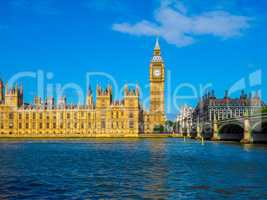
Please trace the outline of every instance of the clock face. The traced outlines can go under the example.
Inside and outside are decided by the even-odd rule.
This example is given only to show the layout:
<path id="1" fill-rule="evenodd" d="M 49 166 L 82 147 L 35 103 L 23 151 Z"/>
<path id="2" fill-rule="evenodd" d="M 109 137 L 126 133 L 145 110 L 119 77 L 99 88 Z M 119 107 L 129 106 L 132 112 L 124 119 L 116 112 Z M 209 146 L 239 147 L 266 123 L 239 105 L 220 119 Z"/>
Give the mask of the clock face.
<path id="1" fill-rule="evenodd" d="M 153 72 L 153 73 L 155 77 L 159 77 L 161 74 L 161 73 L 160 69 L 155 69 Z"/>

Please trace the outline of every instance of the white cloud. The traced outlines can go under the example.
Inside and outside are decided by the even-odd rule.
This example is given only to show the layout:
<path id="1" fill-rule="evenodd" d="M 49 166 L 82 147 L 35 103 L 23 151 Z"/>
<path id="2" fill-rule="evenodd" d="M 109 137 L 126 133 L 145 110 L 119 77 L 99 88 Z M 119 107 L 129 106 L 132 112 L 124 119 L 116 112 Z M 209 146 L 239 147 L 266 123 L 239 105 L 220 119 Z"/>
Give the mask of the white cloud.
<path id="1" fill-rule="evenodd" d="M 187 46 L 194 43 L 197 36 L 202 35 L 211 35 L 225 39 L 234 37 L 242 35 L 243 30 L 249 28 L 249 24 L 250 18 L 245 16 L 238 15 L 234 15 L 226 11 L 221 10 L 217 10 L 206 12 L 196 15 L 188 15 L 186 7 L 179 1 L 174 2 L 170 0 L 165 0 L 157 10 L 155 10 L 154 17 L 154 22 L 145 20 L 132 24 L 126 22 L 113 24 L 112 29 L 119 32 L 126 33 L 139 36 L 141 35 L 150 36 L 158 35 L 165 39 L 168 43 L 173 44 L 179 47 Z"/>
<path id="2" fill-rule="evenodd" d="M 158 26 L 154 24 L 144 20 L 144 21 L 139 22 L 133 25 L 127 24 L 129 23 L 114 24 L 113 26 L 113 30 L 120 31 L 120 32 L 124 32 L 135 35 L 149 35 L 147 36 L 155 35 L 159 34 Z"/>

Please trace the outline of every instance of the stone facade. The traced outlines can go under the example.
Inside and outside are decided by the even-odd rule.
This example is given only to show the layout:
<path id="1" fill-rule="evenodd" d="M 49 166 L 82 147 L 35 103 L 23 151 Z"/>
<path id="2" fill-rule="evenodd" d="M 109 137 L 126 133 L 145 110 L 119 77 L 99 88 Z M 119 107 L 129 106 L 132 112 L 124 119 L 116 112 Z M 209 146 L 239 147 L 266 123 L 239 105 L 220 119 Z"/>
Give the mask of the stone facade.
<path id="1" fill-rule="evenodd" d="M 145 128 L 146 131 L 153 131 L 153 128 L 158 125 L 162 125 L 164 126 L 166 119 L 165 114 L 165 110 L 164 105 L 165 107 L 164 99 L 165 71 L 165 67 L 163 59 L 161 55 L 161 52 L 158 40 L 157 39 L 156 44 L 154 50 L 154 54 L 151 61 L 150 68 L 150 112 L 145 115 L 145 120 L 149 123 L 146 123 L 150 126 Z"/>
<path id="2" fill-rule="evenodd" d="M 65 97 L 59 97 L 57 105 L 52 97 L 47 98 L 43 103 L 40 97 L 35 97 L 33 104 L 27 104 L 23 102 L 23 88 L 17 86 L 10 88 L 7 83 L 5 89 L 1 80 L 0 83 L 0 137 L 136 137 L 140 134 L 153 132 L 154 126 L 158 124 L 164 124 L 165 120 L 164 107 L 164 65 L 160 53 L 159 45 L 157 40 L 154 51 L 154 55 L 150 67 L 151 104 L 150 111 L 145 111 L 140 105 L 138 85 L 133 90 L 125 86 L 124 91 L 124 98 L 120 101 L 115 101 L 112 97 L 112 87 L 110 86 L 104 89 L 99 86 L 96 89 L 96 102 L 94 103 L 91 89 L 88 90 L 86 104 L 81 106 L 77 105 L 68 105 Z"/>
<path id="3" fill-rule="evenodd" d="M 185 105 L 180 108 L 180 112 L 176 119 L 176 132 L 185 134 L 189 134 L 192 128 L 193 124 L 193 107 L 192 107 Z"/>
<path id="4" fill-rule="evenodd" d="M 214 93 L 214 90 L 204 95 L 194 110 L 193 114 L 193 118 L 195 123 L 199 122 L 202 123 L 211 122 L 215 120 L 218 121 L 229 119 L 238 118 L 242 117 L 247 114 L 247 115 L 251 115 L 261 111 L 264 104 L 261 99 L 258 93 L 246 95 L 242 90 L 239 98 L 232 98 L 228 96 L 228 91 L 225 91 L 225 94 L 223 98 L 217 98 Z"/>
<path id="5" fill-rule="evenodd" d="M 22 104 L 19 100 L 23 95 L 20 90 L 15 90 L 13 89 L 7 90 L 3 101 L 0 106 L 0 136 L 5 137 L 80 137 L 123 136 L 136 136 L 142 131 L 139 126 L 141 122 L 140 111 L 139 93 L 138 88 L 130 90 L 125 86 L 124 97 L 122 101 L 112 101 L 112 90 L 110 86 L 106 89 L 102 89 L 98 85 L 97 89 L 96 104 L 93 104 L 91 91 L 88 93 L 86 105 L 82 106 L 67 105 L 61 98 L 56 106 L 53 98 L 48 98 L 45 103 L 40 102 L 40 99 L 36 97 L 33 105 Z"/>

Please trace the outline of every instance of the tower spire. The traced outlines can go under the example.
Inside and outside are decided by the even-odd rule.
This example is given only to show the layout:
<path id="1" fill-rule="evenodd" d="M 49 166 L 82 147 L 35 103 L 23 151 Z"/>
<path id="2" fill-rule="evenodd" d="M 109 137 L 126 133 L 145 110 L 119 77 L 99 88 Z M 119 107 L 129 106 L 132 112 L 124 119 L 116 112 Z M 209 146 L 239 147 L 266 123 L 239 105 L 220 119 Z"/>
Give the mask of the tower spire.
<path id="1" fill-rule="evenodd" d="M 155 46 L 154 50 L 160 50 L 159 39 L 157 36 Z"/>
<path id="2" fill-rule="evenodd" d="M 161 52 L 159 43 L 159 39 L 157 36 L 155 45 L 154 50 L 154 56 L 160 56 L 161 54 Z"/>

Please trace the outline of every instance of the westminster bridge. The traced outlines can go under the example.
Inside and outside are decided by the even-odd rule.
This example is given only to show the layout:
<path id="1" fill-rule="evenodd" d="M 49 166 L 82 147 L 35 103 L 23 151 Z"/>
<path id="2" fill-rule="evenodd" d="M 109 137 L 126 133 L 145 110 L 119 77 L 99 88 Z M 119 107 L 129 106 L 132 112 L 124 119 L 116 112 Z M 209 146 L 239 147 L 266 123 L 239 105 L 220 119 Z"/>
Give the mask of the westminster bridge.
<path id="1" fill-rule="evenodd" d="M 223 120 L 219 120 L 208 123 L 197 123 L 192 132 L 191 130 L 189 136 L 195 138 L 200 138 L 209 139 L 217 141 L 239 141 L 245 143 L 267 143 L 267 113 L 263 114 L 259 114 L 250 116 L 244 116 L 242 117 Z"/>

